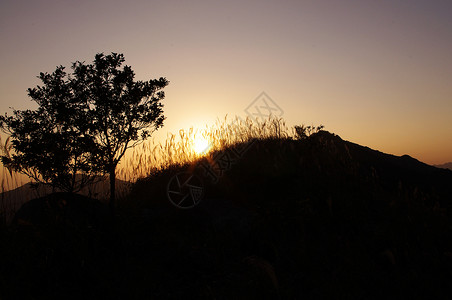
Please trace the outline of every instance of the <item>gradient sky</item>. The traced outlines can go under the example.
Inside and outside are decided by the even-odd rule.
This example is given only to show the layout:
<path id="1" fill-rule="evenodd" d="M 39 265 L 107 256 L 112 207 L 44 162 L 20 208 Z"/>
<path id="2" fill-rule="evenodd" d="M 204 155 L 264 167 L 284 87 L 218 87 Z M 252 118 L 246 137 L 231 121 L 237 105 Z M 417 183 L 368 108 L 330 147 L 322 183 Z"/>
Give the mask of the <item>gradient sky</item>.
<path id="1" fill-rule="evenodd" d="M 0 113 L 9 112 L 9 107 L 23 109 L 35 107 L 26 94 L 26 89 L 38 85 L 38 72 L 52 72 L 57 65 L 69 66 L 75 60 L 91 62 L 97 52 L 119 52 L 125 55 L 126 63 L 135 70 L 137 79 L 144 80 L 164 76 L 171 82 L 166 90 L 165 107 L 166 123 L 159 135 L 194 126 L 203 126 L 225 116 L 246 116 L 244 109 L 264 90 L 283 111 L 287 125 L 320 124 L 343 138 L 381 151 L 398 155 L 408 154 L 427 163 L 436 164 L 452 160 L 452 0 L 410 1 L 331 0 L 327 1 L 103 1 L 40 1 L 0 0 Z"/>

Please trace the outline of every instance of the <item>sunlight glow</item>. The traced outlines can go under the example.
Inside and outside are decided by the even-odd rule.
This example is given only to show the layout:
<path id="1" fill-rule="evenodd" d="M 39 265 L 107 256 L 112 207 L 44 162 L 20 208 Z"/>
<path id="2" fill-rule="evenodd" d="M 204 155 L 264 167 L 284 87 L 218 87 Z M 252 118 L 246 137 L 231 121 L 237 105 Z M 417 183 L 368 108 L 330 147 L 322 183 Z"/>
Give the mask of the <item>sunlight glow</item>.
<path id="1" fill-rule="evenodd" d="M 193 149 L 197 155 L 202 155 L 206 153 L 207 153 L 210 148 L 210 145 L 208 140 L 203 137 L 195 137 L 193 141 Z"/>

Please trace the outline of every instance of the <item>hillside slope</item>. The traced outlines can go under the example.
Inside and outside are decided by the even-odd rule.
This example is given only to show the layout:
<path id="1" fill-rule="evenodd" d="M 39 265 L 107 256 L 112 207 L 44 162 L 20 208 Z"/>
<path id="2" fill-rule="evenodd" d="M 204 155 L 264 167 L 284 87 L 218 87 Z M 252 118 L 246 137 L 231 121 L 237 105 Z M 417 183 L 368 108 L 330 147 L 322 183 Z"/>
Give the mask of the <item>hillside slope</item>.
<path id="1" fill-rule="evenodd" d="M 192 248 L 194 240 L 202 261 L 218 261 L 217 251 L 224 253 L 221 257 L 230 263 L 231 269 L 225 267 L 224 272 L 238 279 L 231 281 L 223 277 L 215 287 L 218 297 L 225 294 L 232 297 L 249 293 L 252 288 L 241 285 L 240 281 L 253 280 L 241 272 L 250 266 L 243 262 L 251 257 L 259 260 L 260 268 L 266 269 L 267 277 L 255 283 L 254 289 L 261 289 L 262 295 L 270 295 L 274 291 L 266 280 L 278 279 L 278 292 L 284 298 L 353 297 L 378 298 L 390 295 L 404 297 L 452 295 L 448 282 L 452 277 L 452 171 L 433 167 L 406 156 L 398 157 L 345 141 L 329 132 L 320 132 L 304 140 L 267 140 L 255 142 L 243 156 L 234 156 L 234 148 L 190 166 L 163 172 L 137 183 L 132 192 L 144 219 L 150 223 L 149 236 L 164 236 L 161 243 L 173 249 L 176 242 L 182 254 Z M 166 188 L 170 178 L 181 171 L 187 171 L 196 175 L 204 183 L 205 197 L 196 208 L 186 211 L 176 209 L 170 205 L 166 195 Z M 215 160 L 229 156 L 229 164 L 215 183 L 206 171 L 209 164 L 218 171 Z M 222 289 L 221 284 L 235 287 L 230 292 Z"/>
<path id="2" fill-rule="evenodd" d="M 397 157 L 345 141 L 333 134 L 323 131 L 303 140 L 279 139 L 260 140 L 226 149 L 189 165 L 177 166 L 157 172 L 135 184 L 128 198 L 119 203 L 115 225 L 110 225 L 101 205 L 93 203 L 86 209 L 56 196 L 37 199 L 22 212 L 13 227 L 15 233 L 0 245 L 0 257 L 9 262 L 4 272 L 0 269 L 0 290 L 10 291 L 8 295 L 28 295 L 32 298 L 43 299 L 50 296 L 83 298 L 172 299 L 186 298 L 209 299 L 303 299 L 332 298 L 336 299 L 427 298 L 450 298 L 452 294 L 452 171 L 429 166 L 408 156 Z M 203 199 L 193 209 L 180 209 L 169 202 L 168 195 L 171 179 L 178 174 L 195 175 L 204 193 Z M 77 215 L 77 211 L 91 211 L 90 216 L 103 215 L 102 223 Z M 54 225 L 34 224 L 32 219 L 45 214 L 40 220 L 56 220 Z M 42 213 L 32 212 L 32 208 L 43 209 Z M 24 264 L 22 257 L 28 257 Z"/>

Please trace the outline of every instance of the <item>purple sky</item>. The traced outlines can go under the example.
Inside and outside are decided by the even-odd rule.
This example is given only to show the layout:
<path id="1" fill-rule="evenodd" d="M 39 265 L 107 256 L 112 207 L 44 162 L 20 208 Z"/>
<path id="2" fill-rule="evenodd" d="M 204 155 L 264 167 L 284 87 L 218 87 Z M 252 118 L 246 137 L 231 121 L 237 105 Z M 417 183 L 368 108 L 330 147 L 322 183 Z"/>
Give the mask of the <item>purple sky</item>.
<path id="1" fill-rule="evenodd" d="M 203 126 L 225 116 L 246 116 L 244 110 L 263 90 L 278 104 L 288 125 L 302 124 L 324 124 L 327 129 L 351 141 L 397 155 L 408 154 L 428 163 L 440 163 L 452 160 L 452 1 L 427 1 L 219 1 L 39 1 L 1 0 L 0 8 L 0 112 L 34 107 L 25 90 L 40 83 L 36 77 L 40 72 L 52 72 L 58 64 L 68 66 L 75 60 L 91 62 L 97 52 L 123 52 L 127 63 L 136 71 L 137 79 L 143 80 L 165 76 L 170 81 L 165 102 L 166 124 L 160 135 L 192 126 Z"/>

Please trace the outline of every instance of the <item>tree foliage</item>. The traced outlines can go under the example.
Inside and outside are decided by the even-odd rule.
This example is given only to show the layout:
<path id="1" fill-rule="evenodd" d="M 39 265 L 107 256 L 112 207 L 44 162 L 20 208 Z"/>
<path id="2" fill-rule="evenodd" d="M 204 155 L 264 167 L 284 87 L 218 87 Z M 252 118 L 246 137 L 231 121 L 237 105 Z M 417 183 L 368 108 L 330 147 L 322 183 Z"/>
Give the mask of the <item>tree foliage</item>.
<path id="1" fill-rule="evenodd" d="M 39 77 L 44 85 L 28 89 L 28 95 L 39 105 L 37 110 L 14 110 L 13 116 L 0 116 L 0 126 L 11 135 L 14 154 L 10 157 L 2 157 L 2 162 L 18 171 L 28 175 L 37 180 L 43 181 L 65 190 L 74 190 L 80 187 L 96 174 L 110 174 L 111 202 L 114 202 L 115 189 L 114 187 L 116 167 L 128 148 L 132 147 L 148 138 L 153 132 L 162 126 L 164 121 L 162 100 L 164 99 L 163 89 L 169 82 L 164 78 L 145 81 L 134 81 L 135 74 L 129 65 L 122 66 L 125 60 L 123 54 L 112 53 L 108 55 L 99 52 L 91 65 L 78 61 L 72 64 L 72 74 L 67 74 L 64 67 L 60 66 L 51 74 L 41 73 Z"/>
<path id="2" fill-rule="evenodd" d="M 14 151 L 11 155 L 1 157 L 3 164 L 9 168 L 27 175 L 36 181 L 50 184 L 55 187 L 67 191 L 77 191 L 93 179 L 98 170 L 95 165 L 91 165 L 89 152 L 94 146 L 92 140 L 81 131 L 79 127 L 73 125 L 77 123 L 76 114 L 77 107 L 74 100 L 64 71 L 64 67 L 60 66 L 52 74 L 42 73 L 38 77 L 43 82 L 43 86 L 28 90 L 28 94 L 38 105 L 37 110 L 14 110 L 12 116 L 5 115 L 0 117 L 0 124 L 3 130 L 10 134 L 11 142 Z"/>

